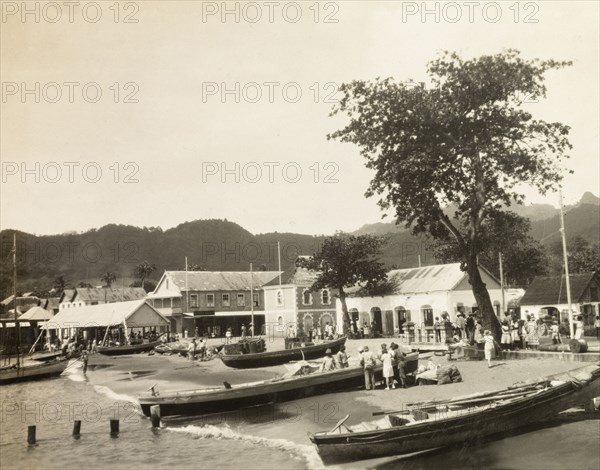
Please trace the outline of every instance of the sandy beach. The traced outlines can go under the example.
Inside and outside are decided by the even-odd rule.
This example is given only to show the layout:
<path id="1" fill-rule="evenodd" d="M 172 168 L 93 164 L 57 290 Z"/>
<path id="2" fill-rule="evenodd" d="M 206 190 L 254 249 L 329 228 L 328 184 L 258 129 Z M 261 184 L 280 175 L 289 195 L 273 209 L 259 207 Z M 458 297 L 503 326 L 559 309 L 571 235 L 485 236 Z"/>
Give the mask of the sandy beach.
<path id="1" fill-rule="evenodd" d="M 281 376 L 288 370 L 283 366 L 241 370 L 228 368 L 217 358 L 207 361 L 192 361 L 178 355 L 141 354 L 128 356 L 107 356 L 97 354 L 90 356 L 87 377 L 90 384 L 106 386 L 116 393 L 134 397 L 145 392 L 154 384 L 159 391 L 187 390 L 207 386 L 217 386 L 226 381 L 233 385 Z M 373 391 L 357 390 L 352 392 L 352 398 L 373 411 L 400 407 L 406 403 L 418 401 L 440 399 L 461 395 L 504 388 L 517 382 L 564 372 L 582 367 L 586 363 L 563 361 L 556 359 L 495 360 L 491 369 L 485 361 L 457 361 L 425 353 L 420 360 L 420 365 L 431 361 L 442 366 L 452 364 L 457 366 L 463 378 L 462 382 L 444 385 L 416 386 L 388 391 L 381 388 Z M 346 343 L 351 365 L 358 362 L 358 348 L 367 345 L 373 351 L 379 351 L 382 343 L 389 344 L 393 339 L 368 339 L 364 340 L 351 340 Z M 269 350 L 283 349 L 283 339 L 274 338 L 266 342 Z M 208 345 L 218 343 L 213 339 Z"/>

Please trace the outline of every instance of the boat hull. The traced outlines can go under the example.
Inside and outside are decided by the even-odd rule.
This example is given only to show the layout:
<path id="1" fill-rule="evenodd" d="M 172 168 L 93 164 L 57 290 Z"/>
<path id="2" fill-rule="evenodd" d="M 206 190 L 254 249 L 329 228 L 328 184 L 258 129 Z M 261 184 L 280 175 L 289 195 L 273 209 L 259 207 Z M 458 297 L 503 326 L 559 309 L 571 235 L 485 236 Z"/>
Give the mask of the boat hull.
<path id="1" fill-rule="evenodd" d="M 97 347 L 97 352 L 104 355 L 125 355 L 151 351 L 162 342 L 158 341 L 156 342 L 147 343 L 135 345 L 120 346 L 108 347 Z"/>
<path id="2" fill-rule="evenodd" d="M 229 355 L 221 355 L 222 362 L 229 367 L 242 369 L 251 368 L 259 368 L 280 365 L 292 361 L 316 359 L 323 357 L 327 349 L 331 349 L 333 355 L 339 351 L 341 346 L 345 344 L 346 336 L 339 339 L 325 342 L 321 344 L 299 348 L 288 349 L 269 352 Z"/>
<path id="3" fill-rule="evenodd" d="M 400 456 L 417 452 L 463 443 L 472 444 L 483 438 L 501 434 L 548 418 L 573 406 L 587 402 L 600 394 L 600 369 L 596 369 L 593 380 L 582 388 L 570 382 L 549 389 L 536 395 L 534 399 L 524 398 L 488 409 L 470 412 L 466 411 L 463 416 L 432 422 L 372 431 L 351 433 L 310 435 L 310 439 L 316 446 L 323 463 L 328 465 L 389 456 Z"/>
<path id="4" fill-rule="evenodd" d="M 0 371 L 0 385 L 4 385 L 22 382 L 38 380 L 59 376 L 64 371 L 68 364 L 67 360 L 53 362 L 24 367 L 17 369 L 11 369 Z"/>
<path id="5" fill-rule="evenodd" d="M 160 405 L 161 416 L 192 416 L 213 414 L 237 410 L 241 408 L 295 400 L 312 396 L 356 388 L 364 386 L 364 370 L 359 367 L 355 367 L 296 377 L 290 379 L 270 380 L 250 385 L 233 386 L 229 389 L 218 389 L 194 392 L 183 392 L 176 394 L 153 397 L 138 397 L 139 403 L 145 415 L 150 417 L 150 407 L 154 405 Z M 418 361 L 418 353 L 412 353 L 407 356 L 405 370 L 412 373 L 417 369 Z M 376 369 L 376 380 L 382 380 L 382 366 Z"/>

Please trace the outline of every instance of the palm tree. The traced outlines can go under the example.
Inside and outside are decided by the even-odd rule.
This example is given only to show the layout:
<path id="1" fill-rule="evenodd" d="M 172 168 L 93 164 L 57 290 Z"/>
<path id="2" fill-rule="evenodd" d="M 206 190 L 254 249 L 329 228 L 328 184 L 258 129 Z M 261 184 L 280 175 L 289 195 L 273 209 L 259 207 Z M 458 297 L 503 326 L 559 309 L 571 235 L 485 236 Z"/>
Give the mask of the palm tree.
<path id="1" fill-rule="evenodd" d="M 111 288 L 113 282 L 115 282 L 117 278 L 115 274 L 111 272 L 107 272 L 101 277 L 100 281 L 104 283 L 104 287 Z"/>
<path id="2" fill-rule="evenodd" d="M 54 280 L 53 287 L 57 294 L 60 296 L 68 286 L 68 285 L 71 282 L 65 278 L 63 275 L 59 276 Z"/>
<path id="3" fill-rule="evenodd" d="M 141 280 L 140 284 L 143 289 L 145 285 L 145 279 L 151 275 L 156 269 L 156 265 L 152 264 L 145 260 L 134 268 L 134 275 Z"/>

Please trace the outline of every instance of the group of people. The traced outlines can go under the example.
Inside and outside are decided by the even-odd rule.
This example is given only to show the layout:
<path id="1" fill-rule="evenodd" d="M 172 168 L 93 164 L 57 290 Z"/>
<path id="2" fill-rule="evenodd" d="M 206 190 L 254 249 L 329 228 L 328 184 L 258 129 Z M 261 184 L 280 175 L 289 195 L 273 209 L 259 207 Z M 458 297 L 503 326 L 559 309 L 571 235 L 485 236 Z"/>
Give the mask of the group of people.
<path id="1" fill-rule="evenodd" d="M 363 367 L 365 380 L 365 389 L 370 390 L 375 390 L 375 369 L 377 365 L 377 361 L 381 362 L 383 366 L 383 376 L 386 390 L 395 389 L 396 383 L 406 389 L 406 378 L 404 370 L 404 366 L 405 354 L 400 350 L 398 345 L 392 342 L 389 347 L 384 343 L 381 345 L 381 349 L 378 354 L 370 351 L 368 346 L 361 347 L 358 351 L 360 355 L 360 365 Z"/>
<path id="2" fill-rule="evenodd" d="M 199 338 L 193 337 L 188 346 L 188 353 L 187 358 L 191 361 L 196 360 L 196 356 L 198 355 L 200 361 L 204 361 L 207 355 L 207 347 L 206 345 L 207 341 L 203 338 Z"/>
<path id="3" fill-rule="evenodd" d="M 325 356 L 322 363 L 320 370 L 321 372 L 325 372 L 349 367 L 348 357 L 345 346 L 343 344 L 335 355 L 332 354 L 332 350 L 328 348 L 325 352 Z"/>

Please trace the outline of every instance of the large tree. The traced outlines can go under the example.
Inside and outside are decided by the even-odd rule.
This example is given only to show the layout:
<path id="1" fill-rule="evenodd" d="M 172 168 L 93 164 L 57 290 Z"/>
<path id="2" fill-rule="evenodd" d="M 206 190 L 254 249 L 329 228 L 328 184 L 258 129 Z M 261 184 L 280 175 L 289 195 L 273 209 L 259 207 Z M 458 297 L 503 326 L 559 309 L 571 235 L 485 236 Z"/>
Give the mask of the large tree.
<path id="1" fill-rule="evenodd" d="M 298 258 L 297 266 L 318 272 L 318 276 L 310 289 L 319 290 L 325 288 L 335 289 L 342 307 L 344 323 L 344 333 L 346 333 L 349 326 L 349 320 L 345 289 L 362 283 L 368 289 L 372 289 L 386 279 L 386 268 L 379 260 L 382 248 L 387 241 L 384 237 L 369 235 L 354 236 L 341 233 L 325 238 L 320 250 L 310 258 Z"/>
<path id="2" fill-rule="evenodd" d="M 570 65 L 566 62 L 521 59 L 519 51 L 509 50 L 498 54 L 468 59 L 446 52 L 428 64 L 429 86 L 423 83 L 398 83 L 389 78 L 372 81 L 355 81 L 341 86 L 342 99 L 333 107 L 332 114 L 347 114 L 351 123 L 327 137 L 358 145 L 368 167 L 375 172 L 366 196 L 380 196 L 379 205 L 384 209 L 394 208 L 397 223 L 405 223 L 415 234 L 426 233 L 435 238 L 454 237 L 463 268 L 466 272 L 486 327 L 499 337 L 500 326 L 478 267 L 478 257 L 483 249 L 482 224 L 502 207 L 523 202 L 522 185 L 528 185 L 543 193 L 555 188 L 562 178 L 561 164 L 571 146 L 567 137 L 570 128 L 562 124 L 535 119 L 523 107 L 523 100 L 534 101 L 546 96 L 544 77 L 546 71 Z M 443 208 L 450 205 L 455 208 L 453 214 L 445 214 Z"/>
<path id="3" fill-rule="evenodd" d="M 548 271 L 549 260 L 542 245 L 530 235 L 531 222 L 513 212 L 498 211 L 484 221 L 481 227 L 482 250 L 479 255 L 479 264 L 489 269 L 496 275 L 500 276 L 499 254 L 502 254 L 503 264 L 503 275 L 506 286 L 527 287 L 536 276 L 544 274 Z M 461 258 L 456 239 L 449 234 L 446 238 L 437 238 L 430 246 L 434 256 L 439 262 L 460 262 Z M 462 235 L 466 236 L 465 232 L 461 230 Z"/>

